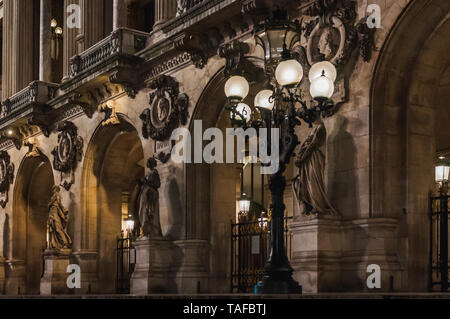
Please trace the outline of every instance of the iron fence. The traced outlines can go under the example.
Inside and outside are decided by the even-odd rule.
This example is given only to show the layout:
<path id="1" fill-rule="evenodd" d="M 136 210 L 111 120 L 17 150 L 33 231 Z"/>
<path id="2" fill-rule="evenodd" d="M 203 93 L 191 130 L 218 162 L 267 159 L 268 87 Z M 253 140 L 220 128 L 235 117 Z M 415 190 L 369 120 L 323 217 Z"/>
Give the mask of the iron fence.
<path id="1" fill-rule="evenodd" d="M 136 262 L 136 252 L 132 242 L 131 238 L 119 238 L 117 241 L 117 263 L 116 292 L 119 294 L 130 294 L 130 282 L 132 273 L 133 273 Z"/>
<path id="2" fill-rule="evenodd" d="M 270 253 L 270 221 L 265 225 L 258 221 L 244 221 L 246 222 L 231 223 L 231 293 L 249 293 L 254 291 L 255 285 L 263 279 L 263 270 Z M 291 258 L 291 235 L 288 229 L 288 224 L 292 217 L 286 217 L 284 221 L 284 237 L 286 253 L 289 259 Z"/>

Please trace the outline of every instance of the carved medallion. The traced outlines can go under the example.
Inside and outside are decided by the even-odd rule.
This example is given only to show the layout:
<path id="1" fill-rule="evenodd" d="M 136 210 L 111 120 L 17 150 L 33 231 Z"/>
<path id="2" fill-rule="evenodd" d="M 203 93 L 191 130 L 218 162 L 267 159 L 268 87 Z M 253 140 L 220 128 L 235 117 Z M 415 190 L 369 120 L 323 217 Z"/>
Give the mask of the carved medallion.
<path id="1" fill-rule="evenodd" d="M 188 116 L 189 97 L 185 94 L 179 94 L 179 83 L 172 77 L 165 75 L 161 75 L 151 82 L 149 86 L 153 91 L 150 95 L 150 108 L 145 109 L 140 117 L 143 122 L 143 129 L 142 131 L 144 138 L 151 138 L 157 141 L 163 141 L 169 138 L 173 130 L 181 125 L 186 125 Z"/>
<path id="2" fill-rule="evenodd" d="M 65 181 L 62 185 L 69 190 L 74 181 L 73 173 L 76 168 L 77 162 L 82 161 L 83 151 L 83 139 L 77 135 L 77 127 L 71 122 L 66 121 L 60 124 L 57 129 L 58 133 L 58 145 L 52 152 L 54 159 L 53 165 L 55 170 L 62 172 L 61 181 L 63 178 L 63 174 L 67 174 L 72 173 L 70 182 Z"/>
<path id="3" fill-rule="evenodd" d="M 9 154 L 5 151 L 1 151 L 0 154 L 0 192 L 2 196 L 0 200 L 0 207 L 5 208 L 8 201 L 8 195 L 10 186 L 13 182 L 14 178 L 14 164 L 10 162 L 10 158 Z"/>

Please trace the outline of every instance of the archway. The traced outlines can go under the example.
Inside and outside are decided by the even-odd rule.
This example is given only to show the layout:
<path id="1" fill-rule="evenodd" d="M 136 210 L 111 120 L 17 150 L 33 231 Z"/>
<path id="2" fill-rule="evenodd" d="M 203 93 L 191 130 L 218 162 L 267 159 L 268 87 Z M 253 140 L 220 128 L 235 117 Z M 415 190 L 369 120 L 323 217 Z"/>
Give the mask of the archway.
<path id="1" fill-rule="evenodd" d="M 13 214 L 13 234 L 12 259 L 17 263 L 19 276 L 11 276 L 17 280 L 8 286 L 12 293 L 29 294 L 40 294 L 40 281 L 43 271 L 43 263 L 42 254 L 46 247 L 47 222 L 48 214 L 48 207 L 54 183 L 53 173 L 50 162 L 47 157 L 42 155 L 38 157 L 25 158 L 19 168 L 14 189 Z"/>
<path id="2" fill-rule="evenodd" d="M 208 164 L 204 162 L 200 163 L 186 164 L 187 215 L 186 226 L 187 239 L 200 239 L 208 242 L 210 247 L 208 260 L 209 280 L 209 293 L 230 293 L 231 276 L 231 221 L 236 220 L 237 212 L 237 205 L 236 201 L 241 192 L 241 175 L 243 164 L 236 161 L 232 164 L 222 163 Z M 227 79 L 222 68 L 212 78 L 204 89 L 194 111 L 189 128 L 192 138 L 194 134 L 194 121 L 201 120 L 203 133 L 208 128 L 219 128 L 226 139 L 226 128 L 230 128 L 230 114 L 224 107 L 226 103 L 226 97 L 224 91 L 224 86 Z M 251 89 L 249 95 L 244 102 L 251 105 L 250 101 L 254 100 L 255 95 L 262 87 L 255 82 L 251 82 Z M 223 152 L 225 161 L 226 148 L 225 142 Z M 203 149 L 210 141 L 203 141 Z M 266 191 L 265 205 L 268 203 L 267 189 Z M 254 198 L 264 202 L 258 195 Z M 263 189 L 264 185 L 258 188 Z M 234 152 L 236 158 L 236 148 Z"/>
<path id="3" fill-rule="evenodd" d="M 408 275 L 408 280 L 402 288 L 411 291 L 423 291 L 427 289 L 429 269 L 428 259 L 429 247 L 429 223 L 428 216 L 430 191 L 433 187 L 435 158 L 437 149 L 436 123 L 437 109 L 443 96 L 435 93 L 442 87 L 444 72 L 450 64 L 448 35 L 450 30 L 450 2 L 436 1 L 415 1 L 410 2 L 393 28 L 381 51 L 372 85 L 371 108 L 371 218 L 398 218 L 400 231 L 398 253 L 403 262 Z M 420 15 L 421 23 L 416 22 Z"/>
<path id="4" fill-rule="evenodd" d="M 123 115 L 118 115 L 122 122 L 117 125 L 99 127 L 92 138 L 87 150 L 83 172 L 82 202 L 84 206 L 82 225 L 82 232 L 81 249 L 97 252 L 97 265 L 95 271 L 97 284 L 92 290 L 99 293 L 116 293 L 116 250 L 117 240 L 124 229 L 124 221 L 130 214 L 135 215 L 135 195 L 137 191 L 137 180 L 144 177 L 144 154 L 142 144 L 135 128 Z"/>

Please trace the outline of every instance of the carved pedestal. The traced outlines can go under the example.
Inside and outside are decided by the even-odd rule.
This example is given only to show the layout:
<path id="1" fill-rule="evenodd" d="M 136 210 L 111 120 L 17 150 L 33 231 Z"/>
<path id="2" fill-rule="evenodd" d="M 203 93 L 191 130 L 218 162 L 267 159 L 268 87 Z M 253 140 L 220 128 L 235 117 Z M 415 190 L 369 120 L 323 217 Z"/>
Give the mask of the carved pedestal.
<path id="1" fill-rule="evenodd" d="M 180 250 L 182 256 L 182 260 L 176 276 L 178 291 L 180 293 L 203 293 L 208 292 L 209 288 L 208 277 L 208 266 L 209 244 L 207 241 L 201 240 L 183 240 L 173 242 Z"/>
<path id="2" fill-rule="evenodd" d="M 174 291 L 173 275 L 171 275 L 172 255 L 172 244 L 170 241 L 159 239 L 149 239 L 145 237 L 137 240 L 134 245 L 136 249 L 136 262 L 135 269 L 131 277 L 130 292 L 133 295 L 144 295 L 154 293 L 169 293 Z"/>
<path id="3" fill-rule="evenodd" d="M 74 259 L 74 263 L 80 266 L 81 272 L 81 289 L 75 289 L 75 294 L 83 295 L 88 294 L 94 294 L 98 293 L 98 272 L 97 268 L 98 260 L 98 252 L 94 250 L 79 250 L 72 253 Z"/>
<path id="4" fill-rule="evenodd" d="M 44 253 L 44 274 L 41 280 L 40 287 L 40 291 L 41 295 L 69 294 L 69 289 L 67 286 L 67 279 L 69 275 L 67 272 L 67 268 L 70 263 L 69 258 L 71 253 L 71 249 L 57 250 L 48 249 Z"/>
<path id="5" fill-rule="evenodd" d="M 8 260 L 5 265 L 5 273 L 6 277 L 5 286 L 5 294 L 10 295 L 18 295 L 27 293 L 26 289 L 25 278 L 26 274 L 25 263 L 23 260 Z"/>
<path id="6" fill-rule="evenodd" d="M 300 283 L 305 293 L 314 293 L 339 289 L 340 285 L 340 271 L 341 245 L 341 222 L 337 217 L 319 218 L 308 218 L 304 217 L 291 223 L 289 227 L 292 234 L 292 256 L 291 265 L 294 270 L 294 279 Z"/>

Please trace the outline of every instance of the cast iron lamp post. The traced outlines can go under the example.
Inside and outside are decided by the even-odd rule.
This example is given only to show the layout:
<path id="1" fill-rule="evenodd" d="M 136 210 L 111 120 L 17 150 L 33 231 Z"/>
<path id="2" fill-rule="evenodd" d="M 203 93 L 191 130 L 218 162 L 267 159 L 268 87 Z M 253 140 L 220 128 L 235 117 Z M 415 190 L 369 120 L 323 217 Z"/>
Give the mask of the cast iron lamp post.
<path id="1" fill-rule="evenodd" d="M 318 62 L 311 67 L 309 74 L 311 103 L 307 104 L 299 87 L 301 81 L 303 77 L 303 66 L 291 56 L 293 47 L 298 41 L 302 28 L 298 21 L 290 22 L 285 12 L 277 11 L 272 18 L 257 28 L 256 37 L 256 42 L 264 49 L 265 73 L 268 80 L 266 88 L 258 93 L 255 98 L 255 106 L 259 112 L 259 119 L 251 115 L 251 108 L 242 102 L 247 96 L 249 92 L 249 84 L 242 73 L 231 76 L 225 84 L 225 91 L 228 101 L 226 109 L 230 111 L 232 125 L 244 128 L 250 127 L 271 129 L 276 128 L 280 129 L 279 147 L 280 151 L 279 162 L 279 170 L 270 177 L 269 185 L 272 199 L 271 207 L 272 216 L 270 236 L 270 256 L 265 265 L 263 279 L 256 291 L 260 294 L 267 294 L 274 293 L 278 294 L 301 293 L 301 287 L 292 277 L 293 272 L 285 252 L 284 235 L 284 217 L 285 205 L 283 199 L 286 183 L 284 175 L 286 168 L 294 154 L 294 150 L 299 143 L 299 139 L 295 133 L 295 127 L 301 124 L 301 119 L 311 127 L 316 118 L 333 107 L 335 103 L 330 99 L 334 92 L 334 83 L 337 73 L 333 64 L 326 61 Z M 271 139 L 269 135 L 268 144 L 268 149 L 271 150 Z"/>

